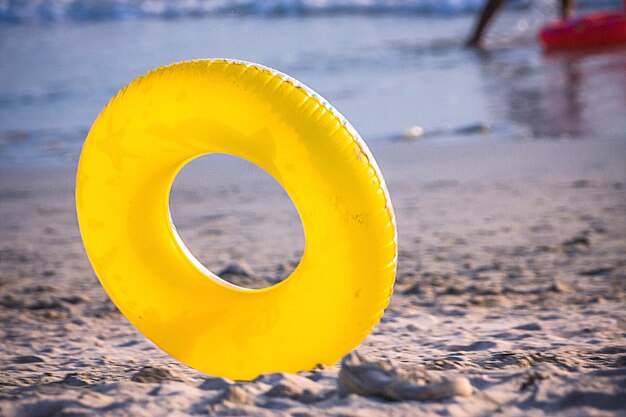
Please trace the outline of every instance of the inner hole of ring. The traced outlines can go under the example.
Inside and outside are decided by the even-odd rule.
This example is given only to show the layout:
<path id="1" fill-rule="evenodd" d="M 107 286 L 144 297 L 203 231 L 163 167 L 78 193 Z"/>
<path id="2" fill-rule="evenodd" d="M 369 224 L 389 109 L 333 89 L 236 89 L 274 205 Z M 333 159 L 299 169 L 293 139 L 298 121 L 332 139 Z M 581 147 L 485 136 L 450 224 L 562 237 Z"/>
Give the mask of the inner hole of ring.
<path id="1" fill-rule="evenodd" d="M 177 232 L 187 248 L 206 268 L 228 282 L 244 288 L 255 289 L 270 287 L 288 278 L 300 262 L 304 249 L 304 235 L 300 217 L 291 199 L 279 183 L 261 168 L 241 158 L 223 154 L 210 154 L 196 158 L 185 165 L 176 177 L 169 197 L 170 213 Z"/>

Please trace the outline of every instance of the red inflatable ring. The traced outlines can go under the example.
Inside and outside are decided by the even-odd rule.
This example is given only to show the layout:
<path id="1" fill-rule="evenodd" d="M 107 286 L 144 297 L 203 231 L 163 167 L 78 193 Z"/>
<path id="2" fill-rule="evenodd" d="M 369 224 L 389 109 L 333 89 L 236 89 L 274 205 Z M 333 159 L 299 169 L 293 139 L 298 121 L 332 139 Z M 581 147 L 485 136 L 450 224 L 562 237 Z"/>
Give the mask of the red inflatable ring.
<path id="1" fill-rule="evenodd" d="M 598 13 L 588 14 L 565 21 L 553 22 L 545 26 L 539 33 L 539 39 L 544 48 L 550 50 L 565 50 L 589 48 L 596 48 L 620 45 L 626 45 L 626 13 L 614 12 L 596 12 Z"/>

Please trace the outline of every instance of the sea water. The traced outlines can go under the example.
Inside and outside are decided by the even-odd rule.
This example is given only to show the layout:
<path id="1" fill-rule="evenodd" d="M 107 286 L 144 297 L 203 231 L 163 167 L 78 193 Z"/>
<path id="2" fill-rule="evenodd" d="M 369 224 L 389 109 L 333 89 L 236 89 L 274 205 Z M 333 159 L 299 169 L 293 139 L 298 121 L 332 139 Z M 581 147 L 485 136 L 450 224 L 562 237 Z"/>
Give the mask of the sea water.
<path id="1" fill-rule="evenodd" d="M 498 18 L 489 33 L 486 51 L 467 50 L 463 45 L 482 2 L 473 0 L 357 1 L 166 1 L 130 0 L 91 2 L 84 0 L 26 2 L 0 1 L 0 168 L 39 166 L 75 166 L 86 132 L 110 97 L 134 78 L 155 67 L 183 60 L 217 57 L 235 58 L 260 63 L 295 77 L 321 94 L 346 116 L 368 143 L 399 140 L 416 140 L 443 143 L 489 137 L 496 138 L 583 139 L 626 138 L 626 48 L 579 53 L 543 54 L 535 38 L 539 26 L 554 17 L 555 12 L 517 1 Z M 589 8 L 616 8 L 621 3 L 613 2 L 582 2 Z"/>

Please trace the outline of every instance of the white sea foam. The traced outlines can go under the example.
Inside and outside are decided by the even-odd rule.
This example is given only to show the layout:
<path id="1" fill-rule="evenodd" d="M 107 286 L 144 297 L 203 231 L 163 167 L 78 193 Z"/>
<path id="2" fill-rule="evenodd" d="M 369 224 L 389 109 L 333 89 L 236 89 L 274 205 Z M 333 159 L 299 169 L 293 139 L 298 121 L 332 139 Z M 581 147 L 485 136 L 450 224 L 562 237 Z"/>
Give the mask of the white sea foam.
<path id="1" fill-rule="evenodd" d="M 44 22 L 70 20 L 82 21 L 87 20 L 120 20 L 146 17 L 151 18 L 170 18 L 213 15 L 258 16 L 300 16 L 322 14 L 432 14 L 443 16 L 475 11 L 481 7 L 485 0 L 0 0 L 0 23 Z M 583 7 L 611 6 L 620 8 L 621 0 L 579 0 L 579 5 Z M 527 7 L 534 0 L 510 0 L 510 7 Z"/>
<path id="2" fill-rule="evenodd" d="M 404 13 L 450 15 L 475 10 L 481 6 L 483 0 L 0 0 L 0 22 L 11 23 L 69 20 L 125 19 L 143 17 L 173 18 L 178 17 L 222 14 L 233 15 L 282 16 L 320 14 L 399 14 Z M 518 4 L 527 4 L 529 0 L 514 0 Z"/>

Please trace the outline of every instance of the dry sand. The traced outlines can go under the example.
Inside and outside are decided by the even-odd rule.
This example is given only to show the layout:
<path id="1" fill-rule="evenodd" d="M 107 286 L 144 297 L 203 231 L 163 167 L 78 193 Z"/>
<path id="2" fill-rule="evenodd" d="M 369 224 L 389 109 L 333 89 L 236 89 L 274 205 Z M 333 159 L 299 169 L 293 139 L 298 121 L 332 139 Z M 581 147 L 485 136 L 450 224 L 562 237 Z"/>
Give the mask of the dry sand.
<path id="1" fill-rule="evenodd" d="M 294 375 L 266 374 L 251 382 L 235 382 L 198 373 L 164 354 L 130 325 L 108 299 L 90 267 L 81 244 L 73 203 L 73 173 L 68 170 L 2 173 L 0 188 L 0 416 L 85 416 L 282 415 L 287 416 L 462 415 L 626 415 L 626 142 L 574 142 L 512 141 L 499 143 L 482 140 L 471 143 L 393 143 L 372 148 L 386 177 L 397 214 L 400 247 L 396 292 L 382 322 L 357 350 L 361 357 L 371 361 L 387 361 L 379 369 L 347 363 L 341 377 L 362 394 L 379 382 L 401 375 L 418 375 L 413 384 L 452 382 L 449 395 L 424 397 L 422 401 L 389 401 L 395 394 L 382 397 L 355 394 L 338 387 L 340 365 Z M 226 160 L 216 160 L 210 170 L 199 165 L 183 174 L 172 198 L 177 225 L 188 245 L 215 270 L 247 259 L 255 271 L 231 269 L 231 279 L 251 285 L 257 275 L 271 284 L 297 263 L 302 240 L 299 229 L 283 209 L 273 214 L 270 207 L 284 203 L 284 195 L 273 193 L 256 176 Z M 395 388 L 413 392 L 406 379 Z"/>

